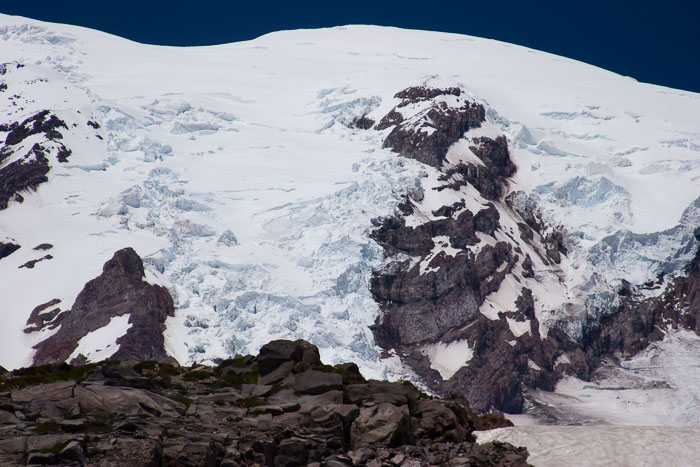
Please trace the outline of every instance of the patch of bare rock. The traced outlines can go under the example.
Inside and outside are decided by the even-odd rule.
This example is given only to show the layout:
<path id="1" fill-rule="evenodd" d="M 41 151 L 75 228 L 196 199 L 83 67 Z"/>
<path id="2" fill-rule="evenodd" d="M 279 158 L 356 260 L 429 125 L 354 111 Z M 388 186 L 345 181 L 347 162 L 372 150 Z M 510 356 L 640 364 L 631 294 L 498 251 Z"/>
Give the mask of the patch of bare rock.
<path id="1" fill-rule="evenodd" d="M 34 365 L 40 365 L 67 361 L 78 346 L 79 340 L 88 334 L 109 324 L 111 319 L 128 314 L 130 326 L 125 335 L 118 338 L 119 350 L 112 357 L 119 359 L 159 360 L 168 358 L 164 348 L 165 319 L 175 313 L 171 295 L 164 287 L 147 283 L 144 279 L 145 275 L 142 260 L 132 248 L 116 251 L 112 259 L 106 262 L 101 275 L 85 284 L 71 309 L 63 312 L 59 309 L 53 309 L 49 314 L 48 309 L 59 303 L 53 301 L 39 306 L 33 310 L 27 323 L 28 332 L 38 330 L 47 325 L 52 329 L 60 325 L 59 330 L 35 346 Z M 86 358 L 78 356 L 76 362 Z"/>
<path id="2" fill-rule="evenodd" d="M 527 450 L 504 443 L 475 444 L 472 431 L 510 425 L 506 420 L 493 415 L 477 416 L 463 400 L 445 400 L 429 397 L 407 382 L 366 381 L 353 363 L 331 366 L 322 364 L 316 347 L 302 340 L 269 342 L 257 356 L 241 356 L 220 362 L 217 367 L 178 367 L 162 361 L 109 361 L 81 366 L 57 364 L 21 369 L 0 374 L 0 465 L 44 464 L 49 465 L 232 466 L 247 465 L 290 466 L 341 466 L 345 465 L 402 466 L 458 465 L 471 466 L 526 466 Z"/>
<path id="3" fill-rule="evenodd" d="M 72 152 L 61 141 L 63 136 L 59 129 L 68 129 L 65 122 L 47 109 L 37 113 L 21 122 L 14 122 L 10 124 L 0 124 L 0 132 L 6 133 L 4 144 L 0 149 L 0 210 L 7 208 L 10 201 L 23 202 L 22 192 L 35 190 L 43 183 L 48 181 L 48 174 L 51 168 L 50 159 L 51 153 L 55 151 L 58 162 L 67 162 Z M 24 145 L 29 136 L 43 134 L 43 142 L 32 145 L 28 152 Z"/>

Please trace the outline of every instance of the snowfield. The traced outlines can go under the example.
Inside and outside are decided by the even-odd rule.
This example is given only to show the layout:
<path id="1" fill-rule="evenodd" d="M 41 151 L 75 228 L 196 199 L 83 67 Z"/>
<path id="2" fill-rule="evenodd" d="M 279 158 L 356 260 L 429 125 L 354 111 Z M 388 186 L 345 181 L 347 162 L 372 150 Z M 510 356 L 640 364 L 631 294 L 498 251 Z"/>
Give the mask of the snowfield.
<path id="1" fill-rule="evenodd" d="M 586 427 L 578 426 L 529 426 L 494 429 L 490 431 L 484 431 L 477 434 L 479 443 L 499 441 L 527 447 L 530 454 L 527 462 L 538 467 L 606 467 L 611 465 L 622 466 L 655 467 L 659 466 L 676 467 L 689 467 L 698 465 L 700 457 L 700 446 L 697 441 L 700 436 L 700 428 L 607 426 Z"/>
<path id="2" fill-rule="evenodd" d="M 393 94 L 411 85 L 458 86 L 487 109 L 487 123 L 469 136 L 506 134 L 517 170 L 509 190 L 522 192 L 519 202 L 536 204 L 544 219 L 571 234 L 570 255 L 556 268 L 535 270 L 533 291 L 543 336 L 552 322 L 565 321 L 572 336 L 579 334 L 582 321 L 614 306 L 622 278 L 635 285 L 680 273 L 698 247 L 693 232 L 700 223 L 700 95 L 646 84 L 583 63 L 505 43 L 467 36 L 368 26 L 277 32 L 246 42 L 207 47 L 176 48 L 144 45 L 92 30 L 0 15 L 0 62 L 22 63 L 0 77 L 8 89 L 0 94 L 1 123 L 17 122 L 48 108 L 69 124 L 63 140 L 73 153 L 67 164 L 53 164 L 48 181 L 0 213 L 0 240 L 21 243 L 22 248 L 0 261 L 0 365 L 11 369 L 32 363 L 32 346 L 56 331 L 22 332 L 34 307 L 58 298 L 62 310 L 69 309 L 85 283 L 96 276 L 117 248 L 133 247 L 145 261 L 148 281 L 166 286 L 174 297 L 176 314 L 166 322 L 166 349 L 181 363 L 207 362 L 237 354 L 254 354 L 270 339 L 303 338 L 318 346 L 324 363 L 356 362 L 369 379 L 411 377 L 396 355 L 382 359 L 370 328 L 380 313 L 367 285 L 373 271 L 384 265 L 384 252 L 369 236 L 373 218 L 392 215 L 406 192 L 422 188 L 435 208 L 451 203 L 429 188 L 437 183 L 436 170 L 381 148 L 388 131 L 359 130 L 348 125 L 363 114 L 377 121 L 398 103 Z M 674 335 L 631 360 L 610 377 L 639 383 L 628 391 L 608 391 L 572 379 L 562 380 L 555 393 L 533 395 L 533 399 L 567 408 L 567 413 L 604 423 L 697 426 L 700 422 L 700 354 L 696 336 Z M 674 457 L 661 457 L 659 443 L 697 445 L 698 429 L 517 427 L 483 435 L 531 447 L 534 465 L 565 465 L 584 456 L 595 466 L 626 448 L 649 457 L 619 459 L 638 465 L 690 465 L 700 457 L 699 452 L 673 448 Z M 433 367 L 447 379 L 472 358 L 467 341 L 426 347 Z M 92 360 L 116 353 L 116 340 L 129 328 L 125 320 L 116 320 L 79 343 Z M 512 306 L 519 286 L 506 280 L 481 309 L 488 317 Z M 18 267 L 45 254 L 31 249 L 42 243 L 52 243 L 51 258 L 27 269 Z M 476 158 L 457 142 L 447 155 L 450 163 Z M 510 327 L 516 338 L 530 329 L 514 319 Z M 668 384 L 647 392 L 640 379 Z"/>

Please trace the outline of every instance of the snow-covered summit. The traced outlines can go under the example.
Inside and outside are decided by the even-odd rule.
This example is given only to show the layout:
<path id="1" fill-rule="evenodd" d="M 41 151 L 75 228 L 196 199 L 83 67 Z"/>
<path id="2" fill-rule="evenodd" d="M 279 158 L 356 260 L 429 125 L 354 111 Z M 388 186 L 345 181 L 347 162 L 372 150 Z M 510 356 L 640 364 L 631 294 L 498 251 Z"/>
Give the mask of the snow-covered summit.
<path id="1" fill-rule="evenodd" d="M 365 131 L 351 125 L 359 117 L 379 120 L 397 105 L 396 92 L 411 86 L 457 87 L 465 98 L 486 108 L 486 124 L 471 137 L 505 135 L 517 170 L 507 185 L 518 206 L 531 206 L 548 225 L 567 233 L 568 253 L 557 266 L 534 271 L 534 280 L 543 284 L 534 301 L 543 336 L 550 325 L 565 319 L 572 336 L 580 331 L 580 324 L 616 305 L 622 279 L 636 285 L 679 274 L 698 244 L 693 234 L 700 218 L 700 95 L 642 83 L 580 62 L 509 44 L 467 36 L 369 26 L 353 26 L 272 33 L 251 41 L 217 46 L 182 48 L 143 45 L 88 29 L 0 15 L 0 61 L 10 64 L 0 76 L 0 123 L 20 122 L 46 109 L 66 123 L 62 142 L 73 154 L 65 163 L 52 162 L 47 181 L 0 213 L 0 241 L 22 246 L 0 262 L 3 325 L 0 331 L 0 366 L 17 367 L 31 363 L 32 347 L 53 331 L 23 332 L 31 311 L 57 298 L 65 311 L 71 306 L 84 284 L 98 275 L 104 262 L 118 249 L 132 246 L 145 260 L 148 279 L 168 287 L 177 311 L 167 322 L 166 343 L 171 354 L 182 362 L 208 361 L 238 353 L 254 353 L 269 339 L 302 337 L 319 346 L 324 362 L 357 361 L 368 377 L 396 377 L 406 372 L 398 357 L 381 358 L 370 327 L 381 312 L 368 287 L 372 273 L 384 265 L 384 252 L 371 237 L 372 219 L 393 215 L 408 192 L 429 188 L 436 175 L 434 169 L 381 148 L 390 129 Z M 18 268 L 47 254 L 31 248 L 51 243 L 50 259 Z M 458 143 L 447 157 L 460 157 Z M 490 302 L 503 302 L 497 291 Z"/>

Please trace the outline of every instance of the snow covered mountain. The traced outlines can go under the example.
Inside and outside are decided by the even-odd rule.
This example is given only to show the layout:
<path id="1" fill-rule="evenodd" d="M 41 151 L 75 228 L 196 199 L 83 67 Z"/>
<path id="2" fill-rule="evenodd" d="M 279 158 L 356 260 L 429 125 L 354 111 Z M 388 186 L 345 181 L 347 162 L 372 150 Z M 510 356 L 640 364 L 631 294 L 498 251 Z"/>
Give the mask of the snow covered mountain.
<path id="1" fill-rule="evenodd" d="M 653 363 L 697 348 L 700 322 L 700 273 L 696 257 L 700 223 L 700 95 L 644 84 L 579 62 L 508 44 L 466 36 L 367 26 L 278 32 L 247 42 L 210 47 L 178 48 L 142 45 L 96 31 L 0 15 L 0 250 L 1 297 L 0 365 L 10 368 L 59 359 L 100 360 L 125 351 L 122 337 L 144 327 L 131 308 L 89 319 L 76 311 L 119 305 L 85 285 L 100 275 L 101 289 L 134 292 L 134 303 L 162 303 L 156 325 L 166 354 L 183 363 L 210 362 L 236 354 L 253 354 L 271 338 L 304 338 L 318 346 L 326 362 L 356 361 L 368 378 L 411 378 L 433 391 L 461 393 L 477 409 L 523 410 L 553 422 L 605 420 L 609 410 L 625 413 L 616 423 L 700 424 L 700 355 L 689 351 L 680 378 Z M 646 409 L 637 396 L 625 404 L 608 399 L 610 387 L 663 395 L 656 418 L 639 418 Z M 140 270 L 128 247 L 144 260 L 146 281 L 165 287 L 172 297 L 172 309 L 158 287 L 142 285 Z M 657 353 L 648 366 L 635 365 L 649 341 Z M 122 270 L 130 279 L 123 289 L 117 284 Z M 579 410 L 587 397 L 599 404 Z M 664 410 L 681 403 L 683 411 Z"/>

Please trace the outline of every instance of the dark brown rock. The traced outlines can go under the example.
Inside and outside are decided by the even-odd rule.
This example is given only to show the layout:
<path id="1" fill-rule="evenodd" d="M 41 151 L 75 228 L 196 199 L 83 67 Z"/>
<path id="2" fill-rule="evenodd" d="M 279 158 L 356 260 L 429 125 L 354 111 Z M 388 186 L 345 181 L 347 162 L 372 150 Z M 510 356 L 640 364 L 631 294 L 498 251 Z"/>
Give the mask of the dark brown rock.
<path id="1" fill-rule="evenodd" d="M 38 259 L 31 260 L 19 266 L 18 268 L 22 268 L 33 269 L 37 263 L 48 260 L 53 259 L 53 255 L 48 254 Z"/>
<path id="2" fill-rule="evenodd" d="M 412 442 L 411 421 L 408 406 L 397 406 L 387 403 L 382 403 L 374 406 L 361 409 L 359 415 L 353 424 L 351 434 L 353 445 L 358 447 L 383 445 L 391 447 L 395 447 Z"/>
<path id="3" fill-rule="evenodd" d="M 470 437 L 470 433 L 473 428 L 469 424 L 468 418 L 463 414 L 458 411 L 456 404 L 451 404 L 435 400 L 418 400 L 412 412 L 413 417 L 413 432 L 416 439 L 433 442 L 443 442 L 458 443 L 466 441 L 474 441 Z M 455 406 L 455 411 L 451 410 L 451 406 Z M 463 416 L 458 417 L 457 413 Z"/>
<path id="4" fill-rule="evenodd" d="M 65 361 L 77 346 L 77 342 L 85 335 L 108 324 L 111 318 L 127 314 L 131 325 L 126 334 L 117 339 L 119 349 L 111 358 L 116 359 L 148 359 L 155 360 L 168 358 L 164 348 L 163 332 L 165 319 L 174 313 L 172 298 L 166 289 L 160 286 L 149 284 L 143 281 L 144 273 L 142 261 L 132 248 L 126 248 L 115 253 L 114 257 L 104 265 L 102 275 L 88 282 L 78 296 L 71 310 L 63 312 L 61 326 L 58 332 L 35 346 L 37 350 L 33 362 L 38 365 L 54 362 Z"/>
<path id="5" fill-rule="evenodd" d="M 478 128 L 485 119 L 485 112 L 482 105 L 466 101 L 455 107 L 448 106 L 445 102 L 433 102 L 428 109 L 418 115 L 412 115 L 407 119 L 398 109 L 406 106 L 411 103 L 429 101 L 439 96 L 446 95 L 460 96 L 461 92 L 458 88 L 439 89 L 421 86 L 408 88 L 396 94 L 395 97 L 402 99 L 401 103 L 381 120 L 376 129 L 381 130 L 394 126 L 390 134 L 386 137 L 383 146 L 392 149 L 405 157 L 411 158 L 435 167 L 441 167 L 450 146 L 459 139 L 469 128 Z"/>
<path id="6" fill-rule="evenodd" d="M 1 242 L 0 243 L 0 259 L 4 258 L 10 255 L 16 251 L 20 248 L 20 245 L 10 242 L 5 243 Z"/>
<path id="7" fill-rule="evenodd" d="M 320 365 L 320 356 L 317 348 L 302 340 L 293 341 L 281 340 L 276 340 L 264 345 L 261 349 L 257 359 L 260 375 L 264 376 L 271 372 L 285 362 L 305 363 L 309 368 Z"/>
<path id="8" fill-rule="evenodd" d="M 296 375 L 294 386 L 295 391 L 300 393 L 313 395 L 320 394 L 333 390 L 338 390 L 342 389 L 343 381 L 343 376 L 340 374 L 310 370 Z"/>
<path id="9" fill-rule="evenodd" d="M 375 123 L 375 121 L 365 115 L 363 115 L 353 120 L 351 127 L 360 129 L 367 130 L 373 127 Z"/>
<path id="10" fill-rule="evenodd" d="M 61 312 L 60 308 L 53 308 L 52 310 L 48 310 L 61 302 L 61 299 L 53 299 L 43 304 L 39 305 L 33 309 L 27 321 L 24 331 L 25 333 L 29 333 L 43 329 L 48 323 L 57 324 L 52 322 Z"/>
<path id="11" fill-rule="evenodd" d="M 20 193 L 24 191 L 32 190 L 36 190 L 39 185 L 48 181 L 47 175 L 50 169 L 50 166 L 43 147 L 37 143 L 31 149 L 26 155 L 3 167 L 0 167 L 0 210 L 7 208 L 9 200 L 15 198 L 22 199 Z M 8 153 L 4 158 L 0 150 L 0 165 Z"/>
<path id="12" fill-rule="evenodd" d="M 28 118 L 18 125 L 14 127 L 6 137 L 5 142 L 6 145 L 15 145 L 21 142 L 29 136 L 40 133 L 44 133 L 45 137 L 50 140 L 62 139 L 62 134 L 57 130 L 60 128 L 68 129 L 65 123 L 55 115 L 48 110 L 43 110 Z"/>
<path id="13" fill-rule="evenodd" d="M 109 361 L 78 367 L 62 364 L 16 370 L 0 376 L 0 407 L 11 408 L 15 414 L 5 418 L 16 426 L 3 425 L 3 436 L 0 440 L 0 464 L 19 465 L 29 457 L 38 461 L 77 465 L 215 466 L 222 465 L 379 465 L 383 462 L 418 464 L 459 461 L 479 465 L 525 465 L 526 451 L 504 444 L 480 446 L 473 444 L 472 429 L 490 423 L 457 400 L 444 401 L 430 398 L 410 384 L 376 381 L 342 384 L 344 376 L 335 368 L 320 364 L 317 369 L 294 373 L 275 385 L 256 392 L 259 385 L 238 383 L 222 370 L 235 368 L 243 375 L 259 376 L 257 357 L 238 357 L 224 362 L 218 367 L 175 367 L 165 362 Z M 299 377 L 321 382 L 324 376 L 341 387 L 318 395 L 304 395 L 295 390 Z M 271 347 L 278 349 L 299 348 L 313 356 L 318 351 L 308 343 L 276 341 Z M 299 355 L 292 351 L 289 359 L 278 366 L 299 365 Z M 354 373 L 352 365 L 347 363 L 350 375 Z M 41 457 L 38 453 L 49 453 L 51 457 Z"/>

